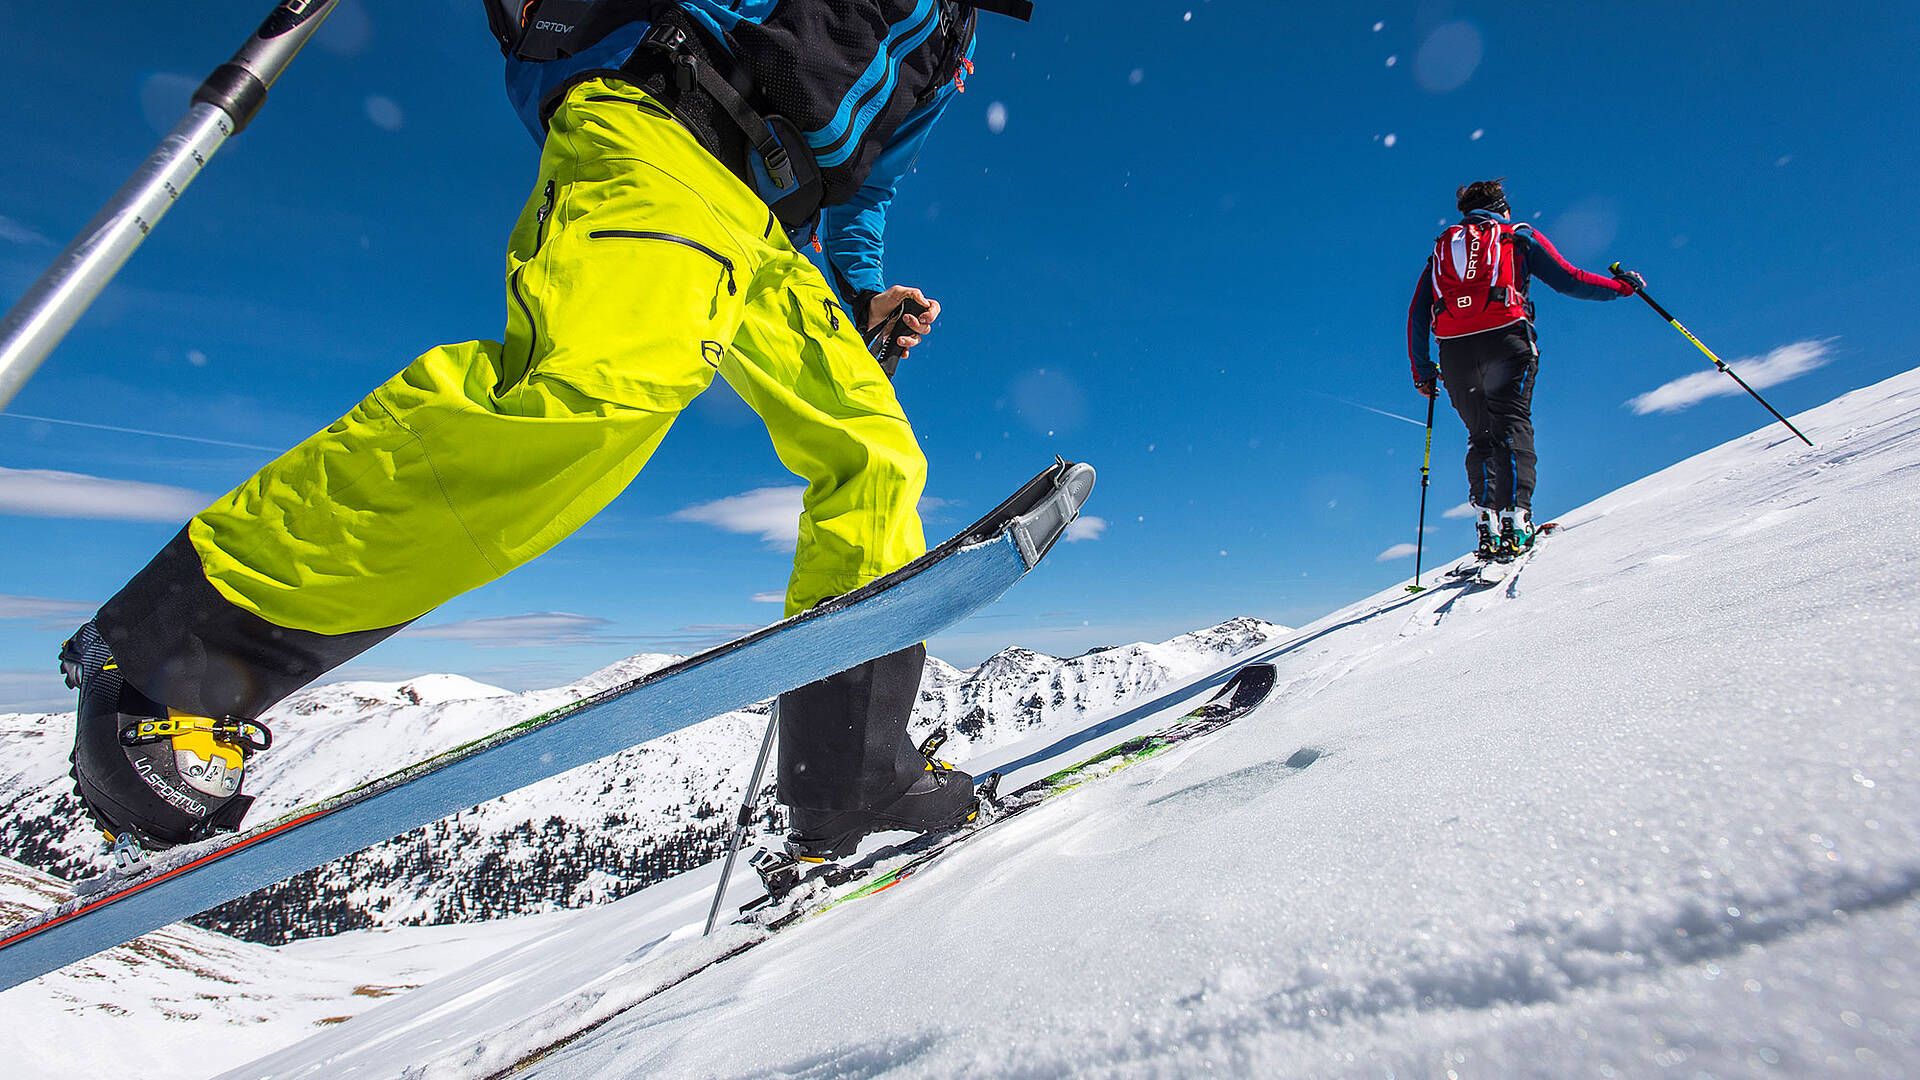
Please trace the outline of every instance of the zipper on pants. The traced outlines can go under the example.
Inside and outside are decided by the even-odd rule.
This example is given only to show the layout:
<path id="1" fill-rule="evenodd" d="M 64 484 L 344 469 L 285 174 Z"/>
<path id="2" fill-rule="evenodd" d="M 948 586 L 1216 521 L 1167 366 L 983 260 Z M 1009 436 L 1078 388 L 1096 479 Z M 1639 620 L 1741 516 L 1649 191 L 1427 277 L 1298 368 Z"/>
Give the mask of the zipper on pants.
<path id="1" fill-rule="evenodd" d="M 545 186 L 542 205 L 536 210 L 536 237 L 534 246 L 527 259 L 514 272 L 510 280 L 510 291 L 527 319 L 529 328 L 528 356 L 522 371 L 530 370 L 539 332 L 537 322 L 523 291 L 521 279 L 526 265 L 536 258 L 543 245 L 546 226 L 554 206 L 557 184 L 555 180 L 549 179 Z M 496 396 L 504 393 L 515 380 L 509 379 L 509 367 L 504 362 L 501 379 L 495 390 Z"/>
<path id="2" fill-rule="evenodd" d="M 735 265 L 732 260 L 696 240 L 676 234 L 653 231 L 623 230 L 596 230 L 589 233 L 589 239 L 629 239 L 671 242 L 696 250 L 717 262 L 724 271 L 728 295 L 737 295 Z"/>

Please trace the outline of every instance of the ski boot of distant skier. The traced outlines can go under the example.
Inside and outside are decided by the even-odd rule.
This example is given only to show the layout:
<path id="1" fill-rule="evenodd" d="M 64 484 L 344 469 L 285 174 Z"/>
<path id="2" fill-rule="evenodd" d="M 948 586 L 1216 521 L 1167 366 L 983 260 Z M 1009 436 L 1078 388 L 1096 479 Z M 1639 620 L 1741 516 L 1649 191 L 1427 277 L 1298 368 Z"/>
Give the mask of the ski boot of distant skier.
<path id="1" fill-rule="evenodd" d="M 1500 511 L 1499 544 L 1500 557 L 1514 558 L 1531 548 L 1535 540 L 1536 530 L 1531 518 L 1529 509 L 1525 507 L 1516 507 Z"/>
<path id="2" fill-rule="evenodd" d="M 78 690 L 77 729 L 70 773 L 84 807 L 110 840 L 120 841 L 129 836 L 143 848 L 159 850 L 235 829 L 253 799 L 240 791 L 247 760 L 271 744 L 271 733 L 258 721 L 185 715 L 150 699 L 124 679 L 111 651 L 91 621 L 62 645 L 59 661 L 68 686 Z"/>
<path id="3" fill-rule="evenodd" d="M 1477 524 L 1478 542 L 1475 554 L 1482 561 L 1492 560 L 1499 555 L 1501 543 L 1501 516 L 1499 511 L 1486 507 L 1475 505 L 1474 509 L 1478 516 Z"/>

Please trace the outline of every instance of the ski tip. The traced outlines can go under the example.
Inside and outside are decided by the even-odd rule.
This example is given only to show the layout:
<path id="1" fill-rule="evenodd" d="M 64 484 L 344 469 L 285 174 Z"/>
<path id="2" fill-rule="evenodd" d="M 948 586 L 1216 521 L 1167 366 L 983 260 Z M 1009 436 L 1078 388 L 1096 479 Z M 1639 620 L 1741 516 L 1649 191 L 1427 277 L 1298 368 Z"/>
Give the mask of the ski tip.
<path id="1" fill-rule="evenodd" d="M 1024 513 L 1017 514 L 1008 521 L 1006 529 L 1012 536 L 1027 569 L 1032 570 L 1077 519 L 1093 489 L 1096 473 L 1091 465 L 1058 460 L 1054 468 L 1058 470 L 1049 491 Z"/>
<path id="2" fill-rule="evenodd" d="M 1212 700 L 1228 699 L 1236 703 L 1256 701 L 1269 693 L 1277 681 L 1277 668 L 1271 663 L 1258 662 L 1247 664 L 1239 668 Z"/>

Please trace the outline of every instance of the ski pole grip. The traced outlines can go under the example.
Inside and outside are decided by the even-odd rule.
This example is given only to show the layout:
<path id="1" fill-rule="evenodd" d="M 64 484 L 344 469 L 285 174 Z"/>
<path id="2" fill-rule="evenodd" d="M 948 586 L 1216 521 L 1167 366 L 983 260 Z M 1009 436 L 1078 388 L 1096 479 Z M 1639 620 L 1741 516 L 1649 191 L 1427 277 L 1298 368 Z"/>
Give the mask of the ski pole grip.
<path id="1" fill-rule="evenodd" d="M 887 376 L 891 379 L 896 372 L 900 356 L 898 338 L 904 318 L 910 315 L 918 317 L 928 312 L 928 307 L 911 296 L 905 296 L 897 308 L 884 322 L 869 346 Z"/>

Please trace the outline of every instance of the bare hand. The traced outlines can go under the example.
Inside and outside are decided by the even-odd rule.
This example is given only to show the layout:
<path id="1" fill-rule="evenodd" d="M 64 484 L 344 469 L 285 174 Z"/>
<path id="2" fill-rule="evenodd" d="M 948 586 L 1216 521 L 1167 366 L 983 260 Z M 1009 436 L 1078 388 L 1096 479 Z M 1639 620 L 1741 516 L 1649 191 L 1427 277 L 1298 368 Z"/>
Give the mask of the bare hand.
<path id="1" fill-rule="evenodd" d="M 940 302 L 929 298 L 917 288 L 895 284 L 873 298 L 870 302 L 868 332 L 880 328 L 900 307 L 902 300 L 910 297 L 926 308 L 922 315 L 902 314 L 896 327 L 895 339 L 902 357 L 907 356 L 907 351 L 921 343 L 923 337 L 929 333 L 941 310 Z"/>

